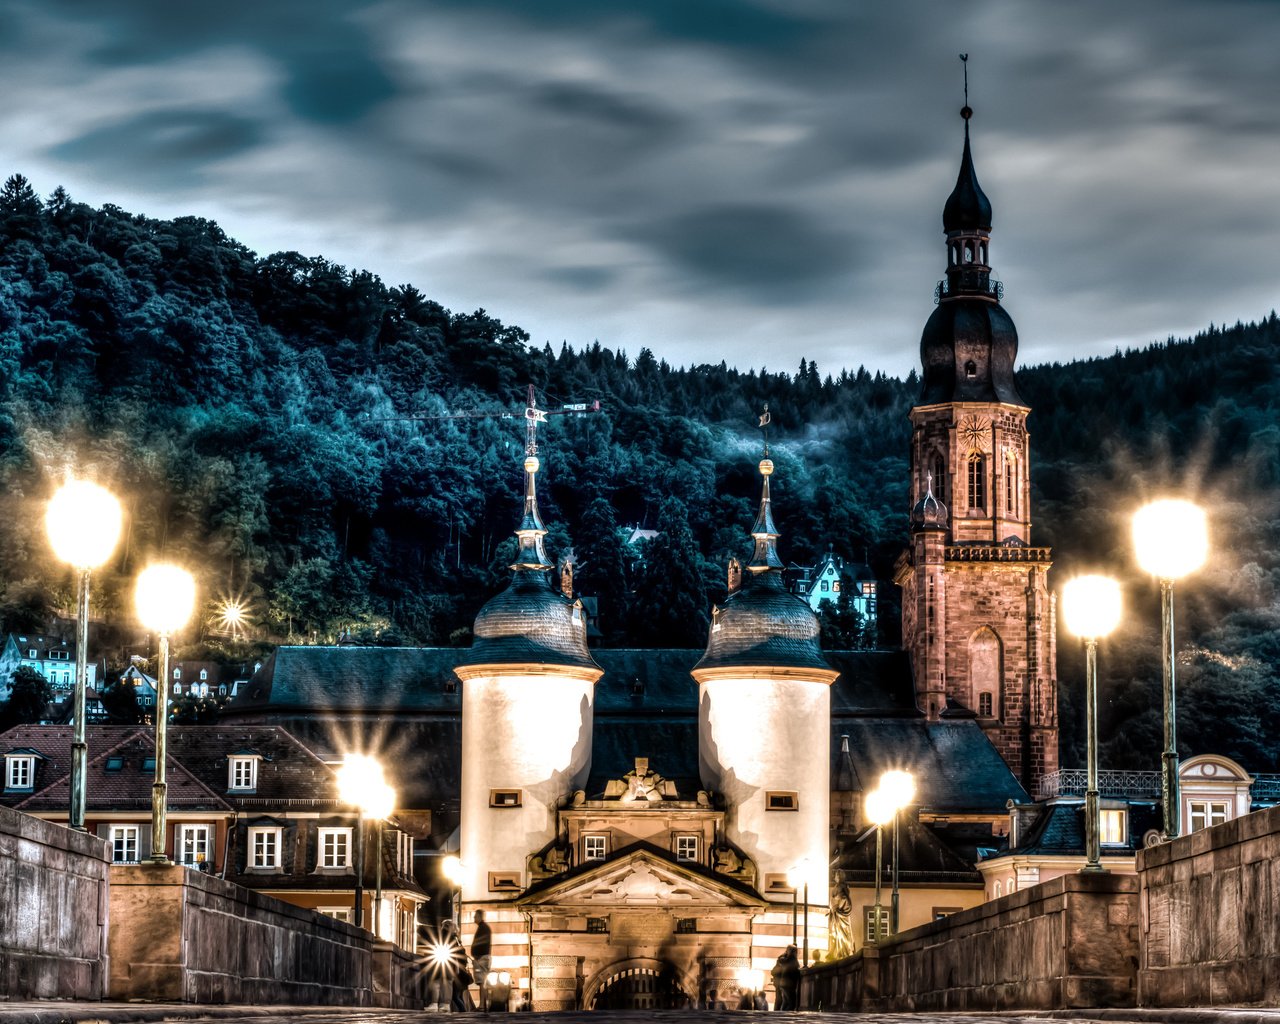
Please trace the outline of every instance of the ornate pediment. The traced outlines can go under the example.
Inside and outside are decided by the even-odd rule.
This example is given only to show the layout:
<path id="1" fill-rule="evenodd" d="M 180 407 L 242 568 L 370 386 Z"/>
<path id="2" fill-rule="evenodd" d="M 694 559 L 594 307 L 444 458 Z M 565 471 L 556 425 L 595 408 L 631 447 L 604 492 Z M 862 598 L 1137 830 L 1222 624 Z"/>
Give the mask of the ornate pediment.
<path id="1" fill-rule="evenodd" d="M 702 875 L 666 858 L 652 848 L 639 846 L 573 877 L 565 878 L 522 901 L 544 906 L 553 905 L 591 907 L 630 907 L 659 906 L 674 909 L 684 907 L 737 907 L 763 905 L 763 900 L 741 887 Z"/>

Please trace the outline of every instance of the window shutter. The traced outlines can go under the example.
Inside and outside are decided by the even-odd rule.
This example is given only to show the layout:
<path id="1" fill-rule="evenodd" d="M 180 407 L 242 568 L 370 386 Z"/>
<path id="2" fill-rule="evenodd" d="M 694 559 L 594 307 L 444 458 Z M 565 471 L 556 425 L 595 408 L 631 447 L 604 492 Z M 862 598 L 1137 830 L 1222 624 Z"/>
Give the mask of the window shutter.
<path id="1" fill-rule="evenodd" d="M 95 826 L 95 831 L 98 838 L 105 840 L 110 840 L 110 824 L 100 823 Z"/>
<path id="2" fill-rule="evenodd" d="M 150 824 L 144 824 L 139 826 L 139 834 L 138 855 L 139 863 L 151 857 L 152 828 Z"/>

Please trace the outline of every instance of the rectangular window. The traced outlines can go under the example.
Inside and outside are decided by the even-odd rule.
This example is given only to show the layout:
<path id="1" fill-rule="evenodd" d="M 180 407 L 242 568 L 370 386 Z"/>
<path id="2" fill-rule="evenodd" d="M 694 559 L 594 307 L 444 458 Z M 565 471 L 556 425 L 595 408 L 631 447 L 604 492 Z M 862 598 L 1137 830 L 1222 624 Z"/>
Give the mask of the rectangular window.
<path id="1" fill-rule="evenodd" d="M 841 584 L 840 580 L 833 580 L 832 583 L 832 591 L 838 593 L 841 589 Z"/>
<path id="2" fill-rule="evenodd" d="M 490 892 L 505 891 L 515 891 L 520 889 L 520 874 L 516 872 L 488 872 L 488 887 Z"/>
<path id="3" fill-rule="evenodd" d="M 599 861 L 605 859 L 607 852 L 607 837 L 603 835 L 586 835 L 583 839 L 584 861 Z"/>
<path id="4" fill-rule="evenodd" d="M 278 869 L 281 865 L 281 828 L 249 828 L 249 864 L 252 869 Z"/>
<path id="5" fill-rule="evenodd" d="M 137 863 L 139 858 L 139 839 L 140 827 L 135 825 L 112 825 L 109 836 L 112 852 L 112 862 L 117 863 Z"/>
<path id="6" fill-rule="evenodd" d="M 764 892 L 792 892 L 793 890 L 787 877 L 784 873 L 767 873 L 764 877 Z"/>
<path id="7" fill-rule="evenodd" d="M 697 918 L 681 918 L 676 920 L 675 930 L 676 934 L 692 934 L 697 932 Z"/>
<path id="8" fill-rule="evenodd" d="M 210 827 L 206 825 L 180 825 L 178 829 L 177 848 L 178 863 L 190 866 L 199 866 L 207 861 L 210 849 Z"/>
<path id="9" fill-rule="evenodd" d="M 676 861 L 694 862 L 698 861 L 698 835 L 677 835 L 676 840 Z"/>
<path id="10" fill-rule="evenodd" d="M 251 791 L 256 789 L 256 772 L 258 759 L 254 757 L 232 757 L 229 761 L 229 789 L 239 791 Z"/>
<path id="11" fill-rule="evenodd" d="M 347 868 L 350 863 L 351 828 L 319 828 L 319 868 Z"/>
<path id="12" fill-rule="evenodd" d="M 1127 843 L 1126 818 L 1126 811 L 1117 809 L 1102 809 L 1100 813 L 1100 843 L 1104 845 L 1123 845 Z"/>
<path id="13" fill-rule="evenodd" d="M 963 908 L 957 907 L 933 907 L 931 912 L 932 920 L 936 921 L 941 920 L 959 912 Z"/>
<path id="14" fill-rule="evenodd" d="M 521 806 L 521 790 L 491 790 L 490 797 L 489 806 L 497 808 L 517 807 Z"/>
<path id="15" fill-rule="evenodd" d="M 1228 818 L 1228 806 L 1227 802 L 1209 801 L 1191 801 L 1189 805 L 1190 811 L 1189 830 L 1194 832 L 1226 822 Z"/>
<path id="16" fill-rule="evenodd" d="M 586 920 L 586 931 L 589 933 L 607 933 L 608 929 L 607 924 L 607 919 L 596 917 L 588 917 Z"/>
<path id="17" fill-rule="evenodd" d="M 821 581 L 820 592 L 828 592 L 830 589 L 830 585 L 829 581 L 825 579 Z"/>
<path id="18" fill-rule="evenodd" d="M 774 791 L 766 793 L 766 809 L 772 811 L 798 811 L 798 796 L 797 792 Z"/>
<path id="19" fill-rule="evenodd" d="M 29 756 L 7 757 L 6 790 L 24 790 L 33 788 L 35 759 Z"/>
<path id="20" fill-rule="evenodd" d="M 347 923 L 352 923 L 353 919 L 353 909 L 350 907 L 318 907 L 318 912 L 333 919 Z"/>
<path id="21" fill-rule="evenodd" d="M 869 943 L 876 943 L 888 935 L 889 919 L 889 908 L 881 906 L 879 917 L 879 935 L 876 931 L 875 906 L 865 907 L 864 924 L 864 942 Z"/>
<path id="22" fill-rule="evenodd" d="M 979 701 L 978 714 L 983 717 L 990 717 L 993 712 L 993 700 L 991 692 L 983 692 L 979 694 Z"/>

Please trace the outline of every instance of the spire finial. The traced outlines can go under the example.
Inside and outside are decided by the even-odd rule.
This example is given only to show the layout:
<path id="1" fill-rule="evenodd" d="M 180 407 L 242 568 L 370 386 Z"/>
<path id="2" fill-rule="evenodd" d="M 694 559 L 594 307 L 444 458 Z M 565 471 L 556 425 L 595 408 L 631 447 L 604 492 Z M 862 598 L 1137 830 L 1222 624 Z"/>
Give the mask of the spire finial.
<path id="1" fill-rule="evenodd" d="M 782 564 L 776 551 L 776 540 L 779 535 L 772 518 L 770 487 L 769 479 L 774 470 L 774 464 L 769 456 L 768 431 L 772 418 L 766 402 L 758 422 L 764 439 L 763 456 L 758 468 L 762 477 L 762 494 L 760 508 L 752 532 L 755 544 L 753 556 L 747 569 L 754 574 L 773 569 L 782 569 Z"/>
<path id="2" fill-rule="evenodd" d="M 958 58 L 962 61 L 964 78 L 964 105 L 961 111 L 961 116 L 966 122 L 966 131 L 967 129 L 967 123 L 972 116 L 973 112 L 968 100 L 968 89 L 967 66 L 969 55 L 966 53 L 961 53 Z"/>
<path id="3" fill-rule="evenodd" d="M 767 401 L 763 407 L 762 413 L 759 417 L 758 425 L 762 432 L 763 444 L 763 456 L 766 461 L 769 457 L 768 428 L 771 422 L 771 414 Z"/>

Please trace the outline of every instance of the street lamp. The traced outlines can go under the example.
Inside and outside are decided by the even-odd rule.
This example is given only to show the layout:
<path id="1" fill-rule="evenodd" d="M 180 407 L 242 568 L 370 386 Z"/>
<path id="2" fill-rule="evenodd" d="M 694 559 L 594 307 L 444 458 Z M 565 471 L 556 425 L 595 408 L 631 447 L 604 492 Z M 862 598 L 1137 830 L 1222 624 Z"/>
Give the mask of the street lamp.
<path id="1" fill-rule="evenodd" d="M 916 783 L 911 773 L 901 770 L 891 770 L 883 773 L 880 778 L 879 789 L 888 795 L 893 811 L 892 888 L 890 924 L 890 933 L 896 935 L 899 930 L 899 907 L 900 903 L 899 880 L 899 813 L 913 802 L 916 792 Z"/>
<path id="2" fill-rule="evenodd" d="M 1176 725 L 1174 652 L 1175 648 L 1173 593 L 1175 580 L 1199 569 L 1208 556 L 1208 535 L 1205 512 L 1193 503 L 1177 499 L 1163 499 L 1144 506 L 1133 516 L 1132 529 L 1136 555 L 1140 566 L 1160 580 L 1162 611 L 1162 662 L 1164 717 L 1164 749 L 1162 757 L 1162 781 L 1163 831 L 1165 840 L 1176 838 L 1180 833 L 1180 806 Z"/>
<path id="3" fill-rule="evenodd" d="M 803 966 L 807 968 L 809 964 L 809 931 L 808 927 L 809 899 L 809 884 L 813 868 L 810 860 L 806 856 L 788 871 L 788 882 L 793 892 L 793 904 L 796 891 L 803 887 Z M 794 914 L 793 916 L 793 934 L 794 932 Z"/>
<path id="4" fill-rule="evenodd" d="M 185 569 L 169 564 L 156 564 L 146 568 L 138 576 L 135 592 L 135 604 L 139 619 L 148 628 L 159 633 L 159 670 L 157 674 L 155 720 L 155 762 L 152 792 L 152 862 L 159 864 L 167 863 L 165 839 L 167 791 L 166 773 L 169 676 L 170 634 L 189 621 L 195 602 L 195 581 Z"/>
<path id="5" fill-rule="evenodd" d="M 442 863 L 442 869 L 446 878 L 451 884 L 450 900 L 452 916 L 460 934 L 461 930 L 460 907 L 460 896 L 465 873 L 465 868 L 460 858 L 456 855 L 450 855 L 445 857 Z"/>
<path id="6" fill-rule="evenodd" d="M 1064 617 L 1069 631 L 1086 641 L 1087 780 L 1085 807 L 1086 842 L 1086 863 L 1083 871 L 1094 872 L 1103 871 L 1100 861 L 1100 824 L 1097 752 L 1097 640 L 1112 632 L 1120 621 L 1122 604 L 1119 583 L 1105 576 L 1087 575 L 1066 582 L 1062 591 Z"/>
<path id="7" fill-rule="evenodd" d="M 86 736 L 86 702 L 89 588 L 91 571 L 106 562 L 118 544 L 123 514 L 118 500 L 102 487 L 85 480 L 70 480 L 59 489 L 49 503 L 46 513 L 46 529 L 56 556 L 77 570 L 77 634 L 74 700 L 74 726 L 71 767 L 69 825 L 74 829 L 85 831 L 87 749 Z"/>
<path id="8" fill-rule="evenodd" d="M 354 904 L 354 925 L 363 928 L 364 827 L 364 817 L 383 817 L 390 812 L 394 804 L 394 791 L 386 784 L 383 766 L 372 756 L 352 753 L 347 755 L 337 773 L 340 800 L 357 809 L 356 822 Z M 381 856 L 378 861 L 380 871 Z"/>
<path id="9" fill-rule="evenodd" d="M 873 924 L 873 940 L 877 945 L 882 937 L 881 918 L 882 914 L 883 826 L 889 822 L 895 813 L 890 794 L 880 788 L 867 794 L 864 800 L 864 813 L 868 819 L 876 828 L 875 898 Z"/>

